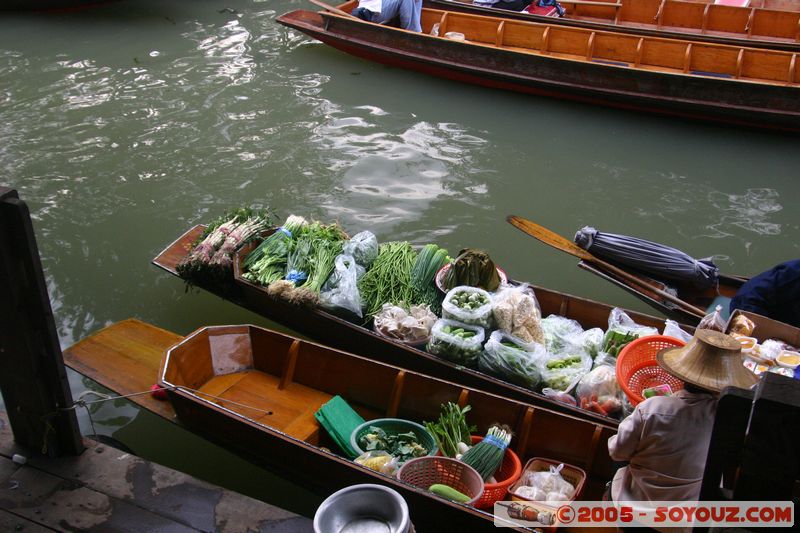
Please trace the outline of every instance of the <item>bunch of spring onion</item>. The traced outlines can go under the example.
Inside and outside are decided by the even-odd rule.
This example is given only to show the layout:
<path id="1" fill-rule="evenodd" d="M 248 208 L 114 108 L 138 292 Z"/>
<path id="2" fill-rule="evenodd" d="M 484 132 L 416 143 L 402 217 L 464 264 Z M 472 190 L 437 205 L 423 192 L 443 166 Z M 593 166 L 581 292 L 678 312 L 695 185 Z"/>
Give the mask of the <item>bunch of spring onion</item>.
<path id="1" fill-rule="evenodd" d="M 441 307 L 443 296 L 440 291 L 436 288 L 434 279 L 440 268 L 450 260 L 447 250 L 441 248 L 434 244 L 427 244 L 419 251 L 411 273 L 411 281 L 414 292 L 413 302 L 419 304 L 426 304 L 436 315 L 441 315 Z"/>
<path id="2" fill-rule="evenodd" d="M 378 255 L 371 267 L 361 278 L 358 283 L 358 287 L 366 312 L 365 316 L 369 318 L 373 316 L 381 310 L 384 303 L 403 304 L 410 304 L 414 298 L 414 293 L 411 281 L 411 272 L 417 255 L 409 243 L 396 241 L 380 244 Z"/>
<path id="3" fill-rule="evenodd" d="M 300 216 L 290 215 L 281 227 L 263 241 L 252 251 L 246 257 L 243 265 L 245 272 L 243 276 L 249 280 L 265 286 L 283 278 L 286 272 L 286 264 L 293 239 L 307 223 L 306 219 Z"/>
<path id="4" fill-rule="evenodd" d="M 465 453 L 471 442 L 471 434 L 476 428 L 467 424 L 465 414 L 472 409 L 468 404 L 463 409 L 456 404 L 448 401 L 446 404 L 442 404 L 440 416 L 438 422 L 425 422 L 424 426 L 433 436 L 439 449 L 444 456 L 456 458 L 458 454 Z"/>
<path id="5" fill-rule="evenodd" d="M 227 213 L 209 225 L 201 236 L 199 241 L 185 258 L 179 262 L 176 269 L 180 276 L 189 281 L 201 284 L 224 285 L 232 282 L 232 271 L 233 255 L 239 247 L 269 227 L 271 223 L 271 217 L 267 211 L 258 211 L 247 208 L 241 208 Z"/>
<path id="6" fill-rule="evenodd" d="M 492 477 L 502 464 L 506 449 L 511 441 L 512 435 L 510 429 L 505 426 L 492 425 L 487 433 L 486 437 L 468 450 L 461 456 L 461 461 L 475 469 L 485 481 Z"/>

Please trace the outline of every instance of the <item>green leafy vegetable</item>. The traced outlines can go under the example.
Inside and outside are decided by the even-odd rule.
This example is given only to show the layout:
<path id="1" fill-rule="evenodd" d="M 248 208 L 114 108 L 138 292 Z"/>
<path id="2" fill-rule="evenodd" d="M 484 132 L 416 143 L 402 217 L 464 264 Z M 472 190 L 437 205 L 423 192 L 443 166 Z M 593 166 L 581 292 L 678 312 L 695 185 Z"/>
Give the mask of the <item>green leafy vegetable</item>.
<path id="1" fill-rule="evenodd" d="M 471 441 L 470 436 L 476 430 L 476 426 L 469 426 L 466 421 L 466 413 L 472 409 L 468 404 L 462 409 L 456 404 L 449 402 L 442 405 L 440 416 L 437 422 L 425 422 L 424 424 L 427 430 L 433 435 L 438 447 L 442 454 L 448 457 L 455 457 L 458 452 L 458 443 L 463 443 L 469 446 Z"/>

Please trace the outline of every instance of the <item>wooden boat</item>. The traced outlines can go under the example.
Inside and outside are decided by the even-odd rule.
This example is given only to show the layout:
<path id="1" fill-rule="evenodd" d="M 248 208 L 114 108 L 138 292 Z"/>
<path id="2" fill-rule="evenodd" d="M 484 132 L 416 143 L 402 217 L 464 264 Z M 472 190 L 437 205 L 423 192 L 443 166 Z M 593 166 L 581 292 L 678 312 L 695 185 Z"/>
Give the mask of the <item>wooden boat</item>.
<path id="1" fill-rule="evenodd" d="M 397 489 L 408 502 L 417 531 L 433 531 L 444 522 L 463 531 L 493 531 L 492 514 L 445 500 L 363 467 L 328 450 L 338 450 L 325 431 L 319 430 L 312 413 L 333 395 L 340 395 L 366 420 L 382 417 L 397 417 L 419 422 L 438 419 L 441 403 L 449 401 L 472 406 L 468 419 L 483 434 L 491 423 L 506 422 L 516 431 L 510 447 L 524 459 L 535 456 L 567 462 L 585 470 L 589 476 L 581 499 L 597 500 L 613 471 L 607 450 L 607 439 L 615 433 L 614 428 L 447 382 L 275 332 L 248 325 L 203 328 L 185 337 L 134 319 L 125 320 L 104 328 L 63 351 L 66 365 L 157 415 L 202 436 L 249 461 L 269 469 L 323 496 L 356 483 L 379 483 Z M 160 401 L 144 393 L 158 380 L 170 387 L 170 402 Z"/>
<path id="2" fill-rule="evenodd" d="M 336 394 L 342 397 L 366 420 L 387 417 L 419 422 L 437 420 L 443 402 L 470 404 L 469 422 L 476 424 L 483 435 L 492 423 L 506 423 L 515 430 L 516 442 L 511 445 L 521 458 L 547 457 L 579 466 L 592 474 L 596 489 L 613 474 L 606 441 L 615 431 L 605 426 L 496 396 L 381 363 L 251 325 L 206 327 L 193 333 L 167 351 L 159 375 L 159 384 L 167 388 L 178 418 L 197 432 L 218 435 L 226 445 L 235 445 L 290 468 L 294 475 L 329 480 L 336 485 L 375 481 L 396 489 L 407 499 L 414 523 L 448 523 L 449 528 L 458 523 L 469 530 L 494 528 L 492 513 L 459 505 L 370 470 L 327 450 L 339 450 L 314 417 L 314 413 Z"/>
<path id="3" fill-rule="evenodd" d="M 423 34 L 358 20 L 344 12 L 355 3 L 351 2 L 335 13 L 298 10 L 279 16 L 277 21 L 345 52 L 392 66 L 402 67 L 463 82 L 646 112 L 800 132 L 800 66 L 795 53 L 599 31 L 424 8 L 421 15 Z M 438 35 L 463 34 L 465 41 L 429 35 L 434 26 L 438 24 Z"/>
<path id="4" fill-rule="evenodd" d="M 250 248 L 245 247 L 239 252 L 234 264 L 236 284 L 225 289 L 207 286 L 203 288 L 287 327 L 332 346 L 386 363 L 396 365 L 439 378 L 532 404 L 567 413 L 611 427 L 618 426 L 618 420 L 555 401 L 540 393 L 513 384 L 481 372 L 461 366 L 400 342 L 393 341 L 366 328 L 316 307 L 302 307 L 270 295 L 264 287 L 251 283 L 241 277 L 241 262 Z M 612 306 L 532 285 L 544 316 L 556 314 L 576 320 L 586 329 L 597 327 L 607 329 L 609 316 Z M 186 255 L 197 238 L 203 230 L 203 226 L 196 226 L 185 233 L 152 260 L 155 265 L 177 276 L 176 266 Z M 637 323 L 663 330 L 664 320 L 632 311 L 626 311 Z"/>
<path id="5" fill-rule="evenodd" d="M 585 0 L 564 0 L 559 2 L 565 10 L 565 17 L 557 18 L 554 8 L 537 8 L 535 13 L 517 12 L 472 4 L 471 0 L 425 0 L 425 5 L 435 9 L 541 22 L 555 26 L 573 26 L 605 31 L 621 31 L 632 34 L 711 42 L 730 45 L 800 51 L 800 2 L 791 10 L 768 7 L 757 7 L 749 3 L 744 6 L 686 0 L 620 0 L 616 2 Z"/>

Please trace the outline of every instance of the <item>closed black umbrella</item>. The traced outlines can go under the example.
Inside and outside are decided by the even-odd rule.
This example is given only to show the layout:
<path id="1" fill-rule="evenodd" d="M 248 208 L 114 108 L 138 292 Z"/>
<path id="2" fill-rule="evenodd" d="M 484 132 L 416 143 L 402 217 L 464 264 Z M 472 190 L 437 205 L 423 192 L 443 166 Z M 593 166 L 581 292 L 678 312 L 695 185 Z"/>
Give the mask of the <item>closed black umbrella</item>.
<path id="1" fill-rule="evenodd" d="M 582 248 L 602 259 L 617 264 L 629 266 L 657 278 L 692 283 L 697 289 L 706 289 L 716 285 L 719 277 L 719 270 L 710 258 L 696 259 L 679 250 L 665 245 L 634 237 L 617 234 L 600 232 L 593 228 L 587 226 L 577 232 L 574 241 Z"/>

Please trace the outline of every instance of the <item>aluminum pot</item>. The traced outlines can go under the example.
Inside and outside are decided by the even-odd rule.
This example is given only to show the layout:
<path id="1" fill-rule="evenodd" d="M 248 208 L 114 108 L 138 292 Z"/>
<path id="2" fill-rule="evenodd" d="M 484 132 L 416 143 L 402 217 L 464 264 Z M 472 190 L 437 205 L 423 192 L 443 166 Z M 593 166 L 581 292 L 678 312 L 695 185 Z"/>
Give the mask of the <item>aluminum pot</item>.
<path id="1" fill-rule="evenodd" d="M 408 533 L 412 531 L 408 507 L 401 495 L 393 489 L 378 484 L 360 484 L 344 488 L 334 493 L 324 500 L 315 513 L 313 524 L 315 533 Z"/>

